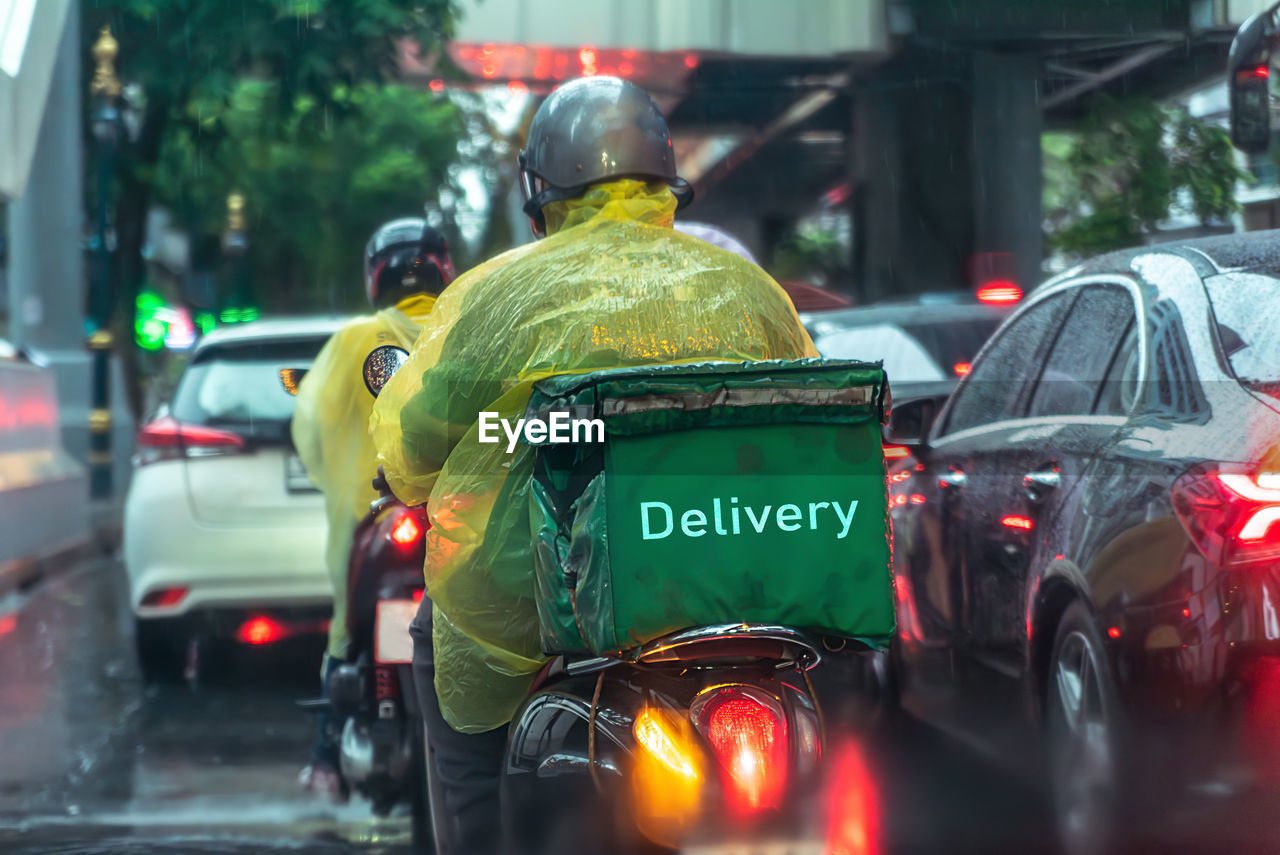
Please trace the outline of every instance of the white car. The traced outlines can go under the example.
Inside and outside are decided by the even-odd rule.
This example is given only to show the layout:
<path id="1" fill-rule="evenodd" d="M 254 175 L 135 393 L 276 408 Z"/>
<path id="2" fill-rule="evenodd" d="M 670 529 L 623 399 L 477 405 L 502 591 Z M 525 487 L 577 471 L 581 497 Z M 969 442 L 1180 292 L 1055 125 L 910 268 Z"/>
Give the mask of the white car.
<path id="1" fill-rule="evenodd" d="M 285 386 L 298 380 L 344 318 L 262 320 L 212 331 L 197 344 L 170 403 L 139 431 L 133 476 L 124 513 L 124 552 L 143 674 L 155 679 L 179 674 L 192 639 L 231 639 L 250 644 L 267 644 L 292 635 L 324 631 L 331 608 L 332 588 L 324 563 L 326 527 L 322 494 L 313 486 L 292 447 L 289 431 L 295 400 Z"/>

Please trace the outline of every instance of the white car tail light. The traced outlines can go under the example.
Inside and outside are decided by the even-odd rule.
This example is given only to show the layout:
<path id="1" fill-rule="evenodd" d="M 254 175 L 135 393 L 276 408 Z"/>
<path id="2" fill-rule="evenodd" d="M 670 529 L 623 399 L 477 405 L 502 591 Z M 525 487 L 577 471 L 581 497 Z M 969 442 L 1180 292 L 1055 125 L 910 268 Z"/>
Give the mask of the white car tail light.
<path id="1" fill-rule="evenodd" d="M 147 424 L 139 431 L 134 462 L 139 466 L 170 459 L 206 457 L 243 452 L 246 446 L 244 438 L 232 432 L 179 422 L 171 417 L 163 417 Z"/>

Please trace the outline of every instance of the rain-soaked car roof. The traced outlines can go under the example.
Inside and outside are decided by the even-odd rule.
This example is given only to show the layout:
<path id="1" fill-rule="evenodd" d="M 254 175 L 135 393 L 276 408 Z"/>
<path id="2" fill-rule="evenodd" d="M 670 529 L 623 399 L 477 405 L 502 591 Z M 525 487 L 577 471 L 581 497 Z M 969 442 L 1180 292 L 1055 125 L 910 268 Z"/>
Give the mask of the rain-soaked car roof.
<path id="1" fill-rule="evenodd" d="M 303 317 L 271 318 L 216 328 L 202 337 L 196 347 L 197 351 L 211 346 L 287 338 L 323 336 L 331 335 L 350 320 L 349 316 L 328 315 Z"/>
<path id="2" fill-rule="evenodd" d="M 1130 248 L 1098 256 L 1069 271 L 1071 277 L 1103 273 L 1129 269 L 1132 259 L 1145 254 L 1170 252 L 1188 257 L 1198 254 L 1209 259 L 1220 270 L 1240 269 L 1247 270 L 1266 269 L 1280 271 L 1280 229 L 1229 234 Z"/>

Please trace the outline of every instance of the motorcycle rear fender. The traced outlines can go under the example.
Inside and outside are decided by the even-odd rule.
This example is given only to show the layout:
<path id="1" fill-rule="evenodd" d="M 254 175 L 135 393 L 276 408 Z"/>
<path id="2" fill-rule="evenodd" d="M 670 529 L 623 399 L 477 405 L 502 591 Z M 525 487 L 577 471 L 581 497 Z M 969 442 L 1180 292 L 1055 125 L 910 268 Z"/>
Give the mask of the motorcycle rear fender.
<path id="1" fill-rule="evenodd" d="M 762 688 L 777 696 L 793 729 L 804 718 L 816 734 L 819 727 L 816 708 L 803 681 L 794 675 L 780 675 L 764 680 L 731 670 L 713 671 L 692 678 L 654 670 L 636 670 L 623 665 L 605 672 L 595 719 L 595 756 L 599 772 L 621 776 L 635 744 L 631 726 L 645 705 L 651 701 L 677 709 L 687 709 L 698 692 L 710 685 L 741 682 Z M 508 776 L 532 775 L 541 779 L 569 774 L 590 775 L 588 739 L 592 700 L 599 674 L 565 677 L 542 686 L 527 699 L 514 716 L 508 741 L 505 771 Z M 801 762 L 801 773 L 810 772 L 804 760 L 816 760 L 818 753 L 803 759 L 800 752 L 792 756 Z"/>
<path id="2" fill-rule="evenodd" d="M 378 599 L 411 599 L 423 586 L 424 544 L 420 543 L 414 549 L 403 549 L 391 541 L 390 532 L 395 522 L 406 509 L 397 503 L 375 515 L 367 515 L 356 529 L 348 572 L 348 600 L 347 623 L 352 647 L 350 656 L 354 657 L 367 650 L 371 653 L 377 604 Z"/>
<path id="3" fill-rule="evenodd" d="M 592 700 L 597 680 L 596 674 L 560 679 L 544 686 L 529 697 L 514 716 L 508 741 L 505 773 L 510 775 L 530 774 L 542 778 L 571 774 L 590 775 L 588 761 Z M 645 694 L 640 688 L 624 681 L 612 680 L 606 675 L 594 721 L 596 733 L 595 754 L 599 770 L 618 775 L 633 744 L 631 733 L 632 723 L 645 701 Z"/>

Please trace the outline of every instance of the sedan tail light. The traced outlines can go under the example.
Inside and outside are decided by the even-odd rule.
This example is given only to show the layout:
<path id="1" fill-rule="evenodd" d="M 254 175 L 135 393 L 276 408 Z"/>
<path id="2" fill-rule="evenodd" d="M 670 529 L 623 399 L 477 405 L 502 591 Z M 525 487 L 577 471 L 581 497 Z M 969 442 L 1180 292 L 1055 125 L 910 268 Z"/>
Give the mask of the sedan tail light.
<path id="1" fill-rule="evenodd" d="M 1280 559 L 1280 472 L 1258 471 L 1228 464 L 1210 467 L 1198 467 L 1186 473 L 1175 482 L 1172 489 L 1173 507 L 1188 535 L 1205 557 L 1223 567 L 1235 567 Z"/>
<path id="2" fill-rule="evenodd" d="M 740 814 L 781 806 L 785 790 L 789 755 L 786 721 L 780 706 L 770 698 L 747 687 L 723 686 L 711 689 L 703 701 L 695 703 L 695 721 L 711 746 L 722 768 L 730 805 Z"/>
<path id="3" fill-rule="evenodd" d="M 138 436 L 135 463 L 140 466 L 164 460 L 215 456 L 242 452 L 246 446 L 245 439 L 235 433 L 197 425 L 182 423 L 170 417 L 164 417 L 150 422 L 141 429 Z"/>
<path id="4" fill-rule="evenodd" d="M 984 304 L 993 305 L 1009 305 L 1019 302 L 1023 296 L 1023 290 L 1013 282 L 1006 280 L 992 280 L 982 285 L 976 292 L 977 299 Z"/>

